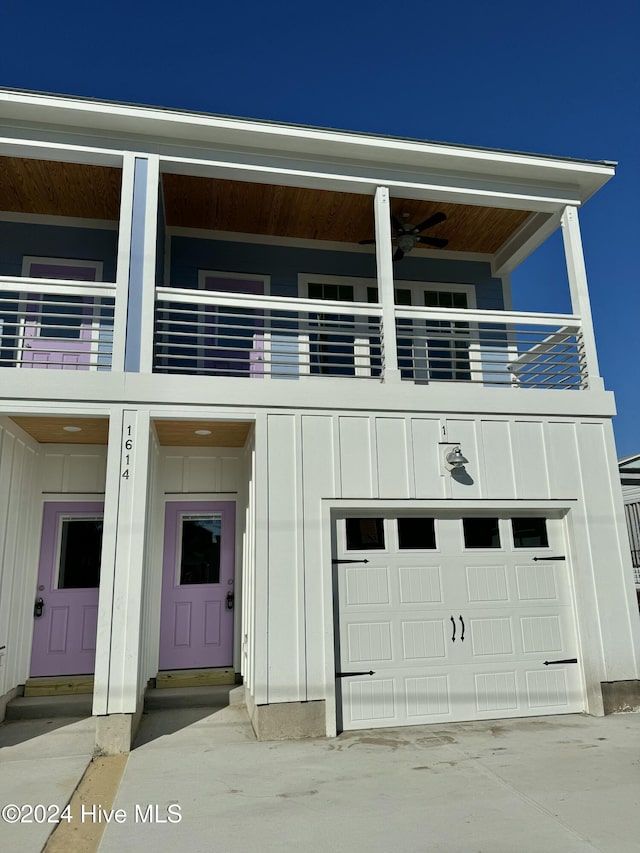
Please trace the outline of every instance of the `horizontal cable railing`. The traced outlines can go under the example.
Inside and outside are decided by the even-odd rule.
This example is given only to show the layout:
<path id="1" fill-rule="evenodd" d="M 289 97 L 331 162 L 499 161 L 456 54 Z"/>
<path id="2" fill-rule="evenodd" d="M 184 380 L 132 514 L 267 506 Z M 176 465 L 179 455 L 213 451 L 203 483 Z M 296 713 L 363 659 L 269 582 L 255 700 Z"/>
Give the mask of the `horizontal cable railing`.
<path id="1" fill-rule="evenodd" d="M 110 370 L 112 365 L 115 300 L 115 285 L 108 283 L 91 283 L 62 280 L 0 277 L 0 367 L 7 367 L 39 369 Z"/>
<path id="2" fill-rule="evenodd" d="M 298 379 L 311 376 L 380 378 L 383 368 L 381 325 L 381 308 L 376 305 L 307 299 L 296 299 L 161 287 L 157 289 L 154 346 L 154 372 L 210 375 L 262 379 Z"/>
<path id="3" fill-rule="evenodd" d="M 474 383 L 489 387 L 504 387 L 548 389 L 582 389 L 587 387 L 588 377 L 583 348 L 580 320 L 577 316 L 472 310 L 455 310 L 428 308 L 397 308 L 395 313 L 399 369 L 403 379 L 421 383 L 442 381 Z"/>

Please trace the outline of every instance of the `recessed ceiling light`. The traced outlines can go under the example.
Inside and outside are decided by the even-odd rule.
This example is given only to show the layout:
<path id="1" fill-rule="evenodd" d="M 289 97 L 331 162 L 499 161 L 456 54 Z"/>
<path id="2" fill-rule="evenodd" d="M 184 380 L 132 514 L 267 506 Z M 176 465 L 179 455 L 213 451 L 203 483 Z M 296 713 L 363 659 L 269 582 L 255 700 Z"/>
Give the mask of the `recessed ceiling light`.
<path id="1" fill-rule="evenodd" d="M 63 430 L 69 432 L 77 432 L 81 431 L 82 428 L 75 426 L 65 426 L 64 425 Z"/>
<path id="2" fill-rule="evenodd" d="M 211 430 L 203 429 L 199 429 L 194 431 L 196 435 L 204 436 L 211 435 Z"/>

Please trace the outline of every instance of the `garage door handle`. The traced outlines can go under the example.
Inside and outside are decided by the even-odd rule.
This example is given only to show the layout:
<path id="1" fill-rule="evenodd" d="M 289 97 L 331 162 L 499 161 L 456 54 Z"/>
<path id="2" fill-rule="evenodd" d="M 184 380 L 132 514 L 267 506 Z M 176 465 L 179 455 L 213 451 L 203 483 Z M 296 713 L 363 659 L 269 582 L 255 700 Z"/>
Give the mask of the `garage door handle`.
<path id="1" fill-rule="evenodd" d="M 459 618 L 461 623 L 461 642 L 464 642 L 465 630 L 465 626 L 464 621 L 462 616 L 460 614 Z"/>
<path id="2" fill-rule="evenodd" d="M 343 678 L 353 676 L 369 675 L 370 677 L 376 673 L 373 671 L 361 671 L 359 672 L 353 672 L 337 673 L 335 674 L 336 678 Z"/>
<path id="3" fill-rule="evenodd" d="M 450 617 L 452 623 L 453 629 L 452 638 L 452 642 L 455 642 L 456 636 L 456 625 L 455 620 L 453 616 Z"/>

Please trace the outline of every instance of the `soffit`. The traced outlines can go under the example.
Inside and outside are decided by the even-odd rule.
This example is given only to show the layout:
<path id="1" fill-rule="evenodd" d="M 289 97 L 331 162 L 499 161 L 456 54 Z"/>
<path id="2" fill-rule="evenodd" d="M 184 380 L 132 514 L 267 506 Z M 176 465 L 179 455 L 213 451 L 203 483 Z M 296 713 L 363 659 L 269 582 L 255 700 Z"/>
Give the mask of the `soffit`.
<path id="1" fill-rule="evenodd" d="M 212 421 L 200 420 L 154 420 L 156 432 L 160 445 L 165 446 L 222 447 L 240 448 L 244 446 L 252 426 L 250 422 Z M 209 435 L 198 435 L 197 431 L 209 431 Z"/>
<path id="2" fill-rule="evenodd" d="M 371 196 L 316 189 L 205 178 L 167 173 L 162 176 L 166 225 L 220 231 L 353 243 L 374 237 L 373 201 Z M 514 234 L 531 213 L 526 211 L 405 199 L 392 199 L 393 214 L 400 219 L 408 213 L 408 221 L 417 224 L 439 210 L 447 214 L 447 220 L 425 232 L 428 236 L 443 237 L 449 240 L 447 251 L 493 254 Z"/>
<path id="3" fill-rule="evenodd" d="M 13 422 L 40 443 L 80 444 L 103 445 L 108 444 L 108 434 L 109 422 L 108 418 L 81 418 L 73 416 L 40 417 L 36 416 L 12 417 Z M 80 427 L 80 431 L 76 432 L 65 431 L 64 426 Z"/>
<path id="4" fill-rule="evenodd" d="M 10 157 L 0 157 L 0 210 L 18 213 L 51 215 L 117 221 L 119 217 L 121 186 L 121 170 L 117 168 L 83 164 Z"/>

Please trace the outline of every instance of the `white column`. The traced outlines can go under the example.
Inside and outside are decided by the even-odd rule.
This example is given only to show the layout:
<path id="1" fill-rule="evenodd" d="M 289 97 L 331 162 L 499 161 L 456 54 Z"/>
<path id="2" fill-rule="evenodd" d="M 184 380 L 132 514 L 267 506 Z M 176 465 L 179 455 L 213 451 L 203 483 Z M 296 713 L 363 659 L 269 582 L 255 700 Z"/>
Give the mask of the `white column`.
<path id="1" fill-rule="evenodd" d="M 112 371 L 123 371 L 125 354 L 130 263 L 131 247 L 131 236 L 133 204 L 135 156 L 127 152 L 123 156 L 118 244 L 116 271 L 116 291 L 112 364 Z"/>
<path id="2" fill-rule="evenodd" d="M 98 715 L 111 714 L 132 714 L 136 712 L 140 693 L 139 663 L 143 591 L 142 586 L 146 544 L 145 539 L 149 466 L 150 422 L 148 412 L 124 408 L 113 413 L 110 422 L 99 613 L 93 713 Z"/>
<path id="3" fill-rule="evenodd" d="M 375 194 L 374 205 L 377 271 L 379 300 L 382 306 L 382 325 L 384 348 L 384 382 L 400 382 L 400 372 L 398 368 L 397 343 L 395 316 L 393 258 L 391 227 L 391 214 L 389 192 L 387 187 L 378 187 Z"/>
<path id="4" fill-rule="evenodd" d="M 142 287 L 142 301 L 140 347 L 140 373 L 151 373 L 153 366 L 153 340 L 154 334 L 157 245 L 158 210 L 159 200 L 159 158 L 151 155 L 148 159 L 147 183 L 145 200 L 144 253 Z"/>
<path id="5" fill-rule="evenodd" d="M 569 284 L 572 307 L 572 312 L 581 318 L 581 324 L 584 349 L 587 364 L 588 378 L 588 387 L 595 390 L 604 388 L 603 381 L 599 374 L 597 355 L 585 265 L 577 209 L 572 206 L 567 206 L 563 213 L 561 221 Z"/>

